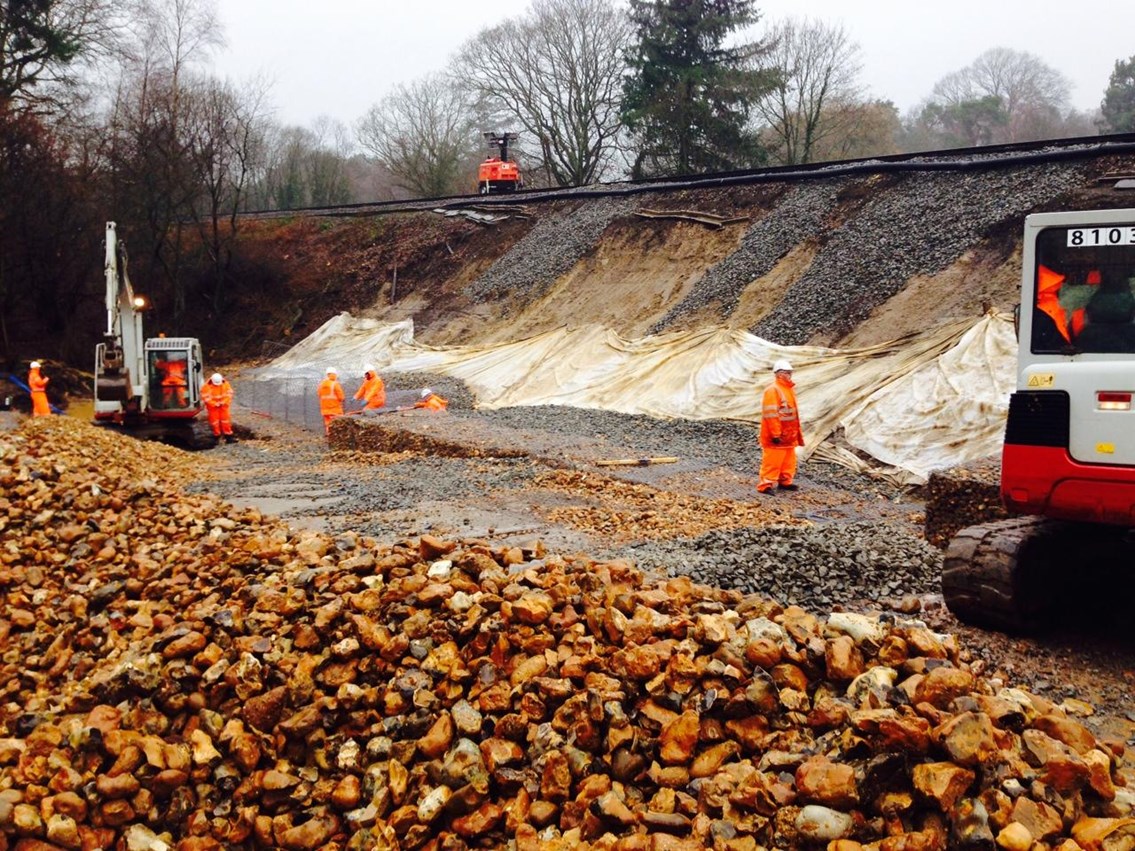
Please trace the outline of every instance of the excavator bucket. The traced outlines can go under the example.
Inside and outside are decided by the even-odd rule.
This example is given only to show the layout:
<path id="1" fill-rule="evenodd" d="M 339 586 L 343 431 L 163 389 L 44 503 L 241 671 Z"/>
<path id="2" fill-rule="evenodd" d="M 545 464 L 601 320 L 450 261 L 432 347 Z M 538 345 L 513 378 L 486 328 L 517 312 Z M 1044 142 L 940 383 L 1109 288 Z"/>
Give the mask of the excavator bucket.
<path id="1" fill-rule="evenodd" d="M 97 377 L 95 387 L 95 399 L 101 401 L 126 403 L 132 397 L 132 387 L 128 373 L 119 373 L 117 374 L 102 374 Z"/>

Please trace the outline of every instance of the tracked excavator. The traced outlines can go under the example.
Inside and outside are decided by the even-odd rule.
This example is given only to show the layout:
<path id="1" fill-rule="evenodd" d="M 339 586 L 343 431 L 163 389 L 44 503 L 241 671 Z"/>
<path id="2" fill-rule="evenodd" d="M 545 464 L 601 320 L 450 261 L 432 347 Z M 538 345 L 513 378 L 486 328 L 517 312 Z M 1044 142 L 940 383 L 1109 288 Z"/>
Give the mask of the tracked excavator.
<path id="1" fill-rule="evenodd" d="M 1002 455 L 1001 498 L 1012 518 L 963 529 L 949 543 L 944 564 L 941 586 L 947 606 L 963 621 L 1012 632 L 1028 632 L 1046 625 L 1057 606 L 1075 597 L 1085 566 L 1130 570 L 1135 561 L 1135 257 L 1135 209 L 1033 214 L 1025 220 L 1020 310 L 1018 314 L 1018 373 L 1016 390 L 1011 396 Z"/>
<path id="2" fill-rule="evenodd" d="M 193 450 L 213 447 L 215 440 L 208 423 L 197 418 L 203 408 L 200 396 L 202 380 L 202 351 L 196 338 L 143 338 L 143 315 L 147 306 L 146 299 L 135 294 L 129 279 L 126 246 L 118 241 L 115 222 L 106 224 L 105 267 L 107 324 L 103 341 L 96 346 L 94 391 L 95 423 L 140 438 L 176 443 Z"/>

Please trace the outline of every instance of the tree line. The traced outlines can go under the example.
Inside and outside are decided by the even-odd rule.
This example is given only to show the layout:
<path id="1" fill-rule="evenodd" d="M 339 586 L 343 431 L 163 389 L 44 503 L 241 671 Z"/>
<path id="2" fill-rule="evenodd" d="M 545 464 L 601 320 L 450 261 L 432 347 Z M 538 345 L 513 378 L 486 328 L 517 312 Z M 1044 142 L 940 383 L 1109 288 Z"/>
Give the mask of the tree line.
<path id="1" fill-rule="evenodd" d="M 515 151 L 529 186 L 567 186 L 634 177 L 678 175 L 954 147 L 1135 130 L 1135 57 L 1117 61 L 1097 115 L 1071 109 L 1068 78 L 1032 54 L 996 47 L 937 82 L 923 102 L 902 116 L 893 103 L 863 91 L 859 48 L 842 27 L 807 18 L 765 22 L 755 0 L 534 0 L 524 14 L 478 32 L 464 43 L 442 71 L 396 84 L 352 125 L 322 117 L 307 127 L 281 125 L 272 116 L 271 87 L 262 80 L 224 81 L 212 66 L 225 41 L 212 0 L 4 0 L 0 5 L 0 345 L 10 363 L 30 340 L 51 339 L 62 357 L 86 358 L 89 328 L 101 324 L 101 223 L 116 218 L 130 235 L 131 262 L 165 290 L 163 324 L 166 331 L 207 336 L 201 327 L 223 312 L 236 286 L 266 285 L 236 271 L 239 212 L 474 192 L 477 163 L 485 157 L 483 130 L 510 130 L 520 135 Z"/>

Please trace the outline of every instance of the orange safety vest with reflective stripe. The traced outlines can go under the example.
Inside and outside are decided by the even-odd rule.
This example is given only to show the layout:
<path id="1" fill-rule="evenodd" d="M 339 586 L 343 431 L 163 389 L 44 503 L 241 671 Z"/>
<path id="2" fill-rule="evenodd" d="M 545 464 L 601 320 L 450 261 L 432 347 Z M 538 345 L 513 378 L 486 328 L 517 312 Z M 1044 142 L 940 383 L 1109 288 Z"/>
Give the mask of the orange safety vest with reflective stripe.
<path id="1" fill-rule="evenodd" d="M 778 377 L 764 392 L 762 402 L 762 416 L 760 432 L 760 443 L 762 447 L 777 446 L 773 442 L 774 436 L 780 439 L 779 447 L 804 445 L 795 394 L 793 389 L 795 385 L 791 380 Z"/>
<path id="2" fill-rule="evenodd" d="M 320 382 L 318 393 L 321 415 L 343 415 L 343 402 L 345 395 L 343 390 L 337 379 L 329 377 Z"/>
<path id="3" fill-rule="evenodd" d="M 28 382 L 32 404 L 32 416 L 50 415 L 51 411 L 46 392 L 49 378 L 42 376 L 38 368 L 29 369 Z"/>
<path id="4" fill-rule="evenodd" d="M 417 401 L 414 407 L 419 408 L 424 408 L 433 411 L 447 410 L 448 401 L 436 394 L 432 394 L 425 399 Z"/>
<path id="5" fill-rule="evenodd" d="M 187 381 L 186 377 L 187 365 L 185 361 L 179 360 L 168 360 L 170 361 L 159 362 L 158 367 L 163 373 L 162 386 L 182 387 L 187 386 Z"/>
<path id="6" fill-rule="evenodd" d="M 233 389 L 229 382 L 226 380 L 219 385 L 215 385 L 211 381 L 202 386 L 200 393 L 201 401 L 208 406 L 213 407 L 225 406 L 231 404 L 233 397 Z"/>
<path id="7" fill-rule="evenodd" d="M 365 409 L 373 409 L 382 408 L 385 404 L 385 392 L 383 380 L 376 374 L 368 372 L 363 383 L 354 395 L 355 400 L 366 400 Z"/>
<path id="8" fill-rule="evenodd" d="M 48 382 L 49 378 L 41 375 L 39 369 L 30 369 L 28 376 L 28 387 L 31 392 L 46 392 Z"/>

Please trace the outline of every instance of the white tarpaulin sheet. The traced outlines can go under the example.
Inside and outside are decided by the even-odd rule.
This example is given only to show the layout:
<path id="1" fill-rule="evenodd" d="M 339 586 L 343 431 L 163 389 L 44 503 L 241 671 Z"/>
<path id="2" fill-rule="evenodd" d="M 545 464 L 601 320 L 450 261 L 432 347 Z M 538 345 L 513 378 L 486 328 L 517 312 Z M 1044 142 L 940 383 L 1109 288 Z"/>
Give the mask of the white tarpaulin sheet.
<path id="1" fill-rule="evenodd" d="M 481 347 L 431 347 L 414 342 L 412 321 L 390 324 L 343 314 L 334 318 L 282 356 L 256 372 L 259 380 L 307 375 L 317 382 L 326 366 L 336 366 L 347 385 L 366 362 L 384 371 L 441 373 L 463 380 L 482 408 L 534 405 L 563 405 L 669 418 L 728 419 L 759 423 L 762 391 L 771 380 L 771 363 L 784 357 L 793 363 L 806 444 L 803 455 L 817 451 L 825 458 L 859 467 L 855 453 L 831 438 L 841 432 L 842 442 L 892 468 L 900 481 L 921 482 L 931 470 L 994 454 L 998 450 L 1015 373 L 1015 341 L 1010 318 L 991 314 L 976 321 L 943 326 L 885 344 L 856 350 L 779 346 L 740 330 L 716 329 L 670 333 L 629 340 L 603 327 L 561 328 L 523 340 Z"/>

